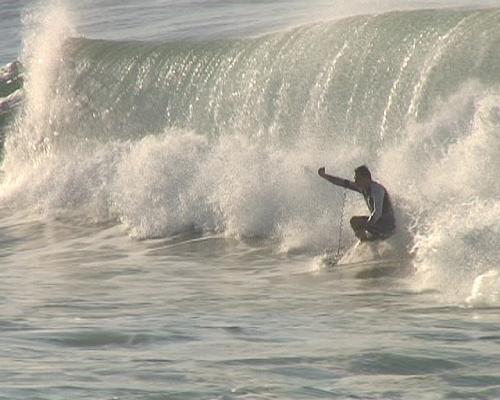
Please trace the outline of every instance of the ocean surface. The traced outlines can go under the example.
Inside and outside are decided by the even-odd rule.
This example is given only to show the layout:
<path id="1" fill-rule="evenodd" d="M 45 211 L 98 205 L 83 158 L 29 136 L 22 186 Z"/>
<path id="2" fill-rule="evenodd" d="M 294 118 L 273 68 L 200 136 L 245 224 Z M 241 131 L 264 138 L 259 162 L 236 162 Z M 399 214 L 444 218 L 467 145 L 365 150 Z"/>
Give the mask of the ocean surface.
<path id="1" fill-rule="evenodd" d="M 500 1 L 179 0 L 0 1 L 0 400 L 316 399 L 500 399 L 500 21 Z M 328 173 L 352 179 L 354 167 L 365 163 L 391 195 L 397 213 L 398 233 L 386 242 L 358 246 L 348 224 L 350 216 L 368 213 L 362 197 L 329 184 L 315 173 L 323 165 Z"/>

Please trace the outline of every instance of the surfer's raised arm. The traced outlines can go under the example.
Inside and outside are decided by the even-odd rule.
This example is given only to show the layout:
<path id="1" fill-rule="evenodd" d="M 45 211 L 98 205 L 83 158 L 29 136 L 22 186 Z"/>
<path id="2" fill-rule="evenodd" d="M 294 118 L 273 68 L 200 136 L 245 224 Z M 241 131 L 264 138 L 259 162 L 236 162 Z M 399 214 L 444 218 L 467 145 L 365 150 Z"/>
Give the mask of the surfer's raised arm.
<path id="1" fill-rule="evenodd" d="M 360 189 L 355 185 L 355 183 L 347 179 L 345 179 L 327 174 L 325 172 L 325 167 L 321 167 L 318 171 L 319 176 L 325 179 L 331 183 L 337 186 L 343 187 L 360 193 Z"/>

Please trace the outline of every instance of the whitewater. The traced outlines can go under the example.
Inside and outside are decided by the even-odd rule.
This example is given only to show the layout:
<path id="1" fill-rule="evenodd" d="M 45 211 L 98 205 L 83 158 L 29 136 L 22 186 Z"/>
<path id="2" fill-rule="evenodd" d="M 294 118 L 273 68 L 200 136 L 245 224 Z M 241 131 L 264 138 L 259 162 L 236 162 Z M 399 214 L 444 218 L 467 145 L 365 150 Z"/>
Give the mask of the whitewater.
<path id="1" fill-rule="evenodd" d="M 500 398 L 500 225 L 500 75 L 500 10 L 494 2 L 308 2 L 205 2 L 181 1 L 113 2 L 32 2 L 23 5 L 8 0 L 0 15 L 7 22 L 0 31 L 13 42 L 0 42 L 0 236 L 2 269 L 0 283 L 0 399 L 493 399 Z M 322 166 L 332 174 L 352 179 L 354 168 L 365 163 L 391 195 L 397 214 L 397 239 L 387 244 L 394 256 L 384 264 L 410 273 L 372 277 L 342 274 L 323 261 L 333 254 L 350 252 L 356 241 L 348 223 L 350 216 L 368 213 L 362 197 L 326 183 L 315 172 Z"/>

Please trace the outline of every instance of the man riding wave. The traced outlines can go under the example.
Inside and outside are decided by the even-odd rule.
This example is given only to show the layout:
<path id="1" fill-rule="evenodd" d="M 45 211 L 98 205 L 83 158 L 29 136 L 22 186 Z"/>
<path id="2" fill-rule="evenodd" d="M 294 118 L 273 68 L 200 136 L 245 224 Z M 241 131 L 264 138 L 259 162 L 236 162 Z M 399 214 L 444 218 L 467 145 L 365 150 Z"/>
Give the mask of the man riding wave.
<path id="1" fill-rule="evenodd" d="M 349 180 L 326 174 L 324 166 L 318 170 L 318 175 L 327 180 L 331 183 L 360 193 L 364 196 L 367 205 L 370 212 L 370 216 L 353 216 L 349 222 L 357 238 L 361 241 L 369 241 L 389 238 L 394 233 L 395 227 L 395 219 L 393 209 L 388 192 L 381 184 L 372 180 L 370 170 L 364 165 L 355 169 L 354 181 Z"/>

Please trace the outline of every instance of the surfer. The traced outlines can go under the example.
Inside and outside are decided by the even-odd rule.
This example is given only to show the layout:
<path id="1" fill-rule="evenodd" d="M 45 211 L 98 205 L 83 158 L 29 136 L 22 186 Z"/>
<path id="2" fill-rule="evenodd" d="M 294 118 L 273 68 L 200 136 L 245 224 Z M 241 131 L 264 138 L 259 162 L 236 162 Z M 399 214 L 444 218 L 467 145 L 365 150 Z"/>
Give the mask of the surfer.
<path id="1" fill-rule="evenodd" d="M 392 205 L 387 190 L 380 184 L 372 180 L 370 170 L 364 165 L 355 169 L 354 182 L 349 180 L 326 174 L 324 166 L 318 170 L 318 175 L 333 184 L 339 186 L 361 193 L 364 197 L 370 212 L 370 216 L 353 216 L 349 222 L 357 238 L 361 241 L 369 241 L 385 239 L 391 236 L 395 229 L 395 220 Z"/>

